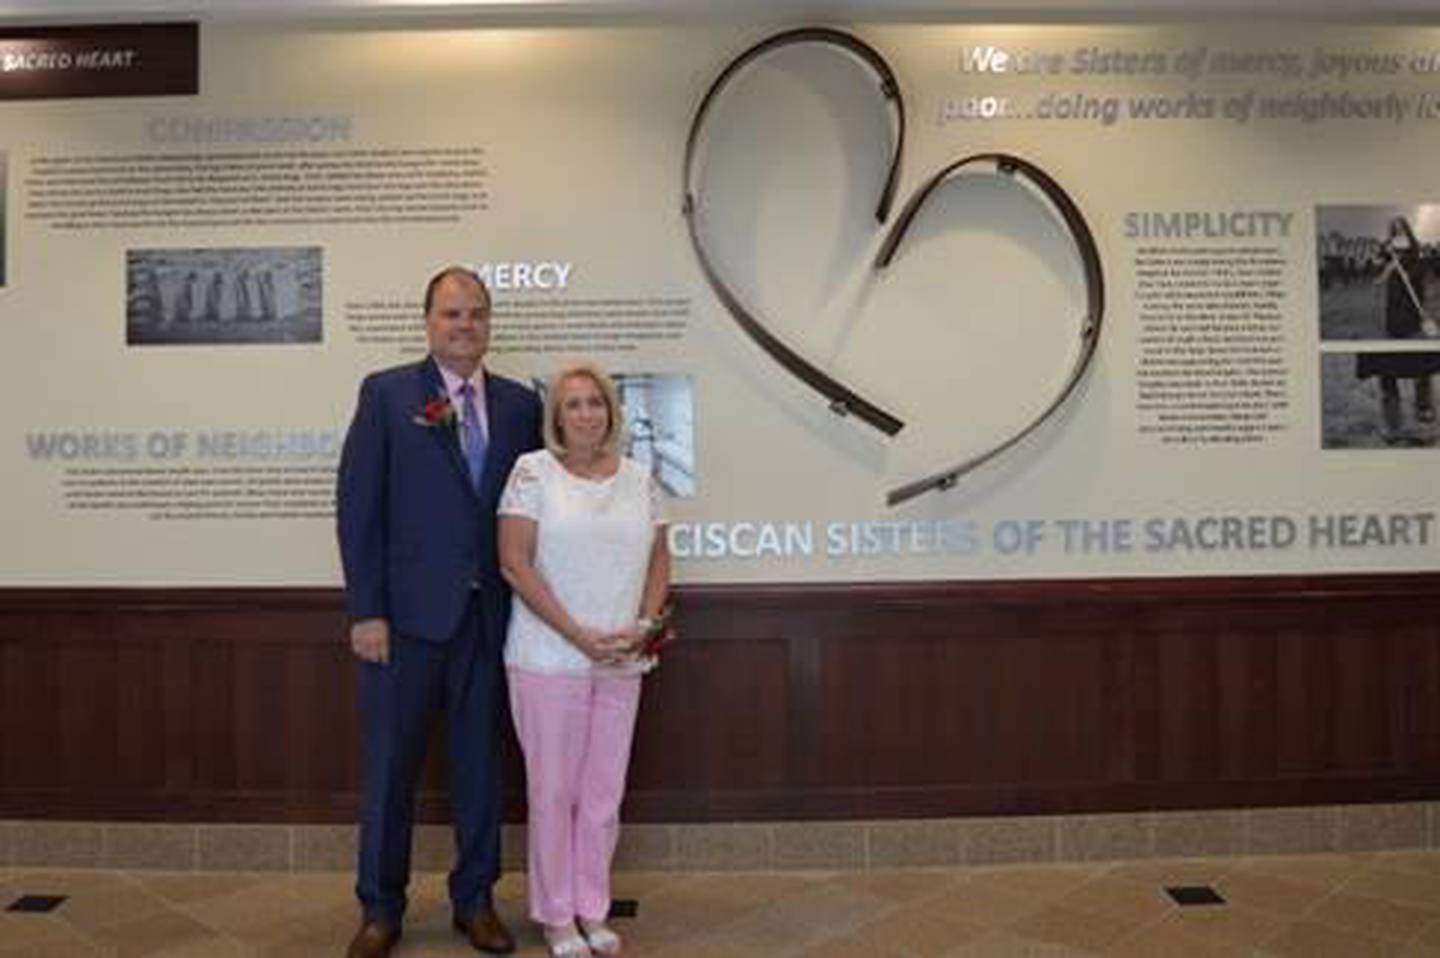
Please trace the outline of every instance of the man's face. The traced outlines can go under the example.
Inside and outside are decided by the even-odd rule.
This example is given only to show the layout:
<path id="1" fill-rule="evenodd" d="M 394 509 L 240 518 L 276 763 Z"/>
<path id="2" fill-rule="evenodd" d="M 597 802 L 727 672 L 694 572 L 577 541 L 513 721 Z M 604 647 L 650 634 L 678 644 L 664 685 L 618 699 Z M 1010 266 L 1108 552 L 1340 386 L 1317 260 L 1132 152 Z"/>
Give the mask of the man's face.
<path id="1" fill-rule="evenodd" d="M 453 372 L 465 377 L 470 376 L 479 365 L 488 345 L 490 326 L 490 304 L 484 291 L 475 280 L 458 274 L 444 276 L 435 288 L 430 310 L 425 319 L 429 350 L 436 360 Z"/>

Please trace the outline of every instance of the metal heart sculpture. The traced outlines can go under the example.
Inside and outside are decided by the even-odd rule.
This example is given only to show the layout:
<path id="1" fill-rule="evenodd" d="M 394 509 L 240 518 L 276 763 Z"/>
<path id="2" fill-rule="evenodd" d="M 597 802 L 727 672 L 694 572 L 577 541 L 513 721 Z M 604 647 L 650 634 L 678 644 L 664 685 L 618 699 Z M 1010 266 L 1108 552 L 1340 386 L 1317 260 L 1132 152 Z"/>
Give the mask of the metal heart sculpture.
<path id="1" fill-rule="evenodd" d="M 703 240 L 700 222 L 703 206 L 695 183 L 699 142 L 709 111 L 727 85 L 745 66 L 781 47 L 805 43 L 829 44 L 855 56 L 877 76 L 881 94 L 894 115 L 894 147 L 875 211 L 876 223 L 883 225 L 889 217 L 904 155 L 906 123 L 905 106 L 895 74 L 878 51 L 852 34 L 826 27 L 807 27 L 783 31 L 755 44 L 729 62 L 710 84 L 691 121 L 684 154 L 682 211 L 698 263 L 709 285 L 741 330 L 786 371 L 823 397 L 836 415 L 852 416 L 893 438 L 906 426 L 903 420 L 819 368 L 780 338 L 743 304 L 720 275 Z M 936 190 L 959 171 L 969 169 L 990 170 L 1002 178 L 1027 184 L 1057 210 L 1082 264 L 1086 290 L 1086 311 L 1079 324 L 1079 344 L 1072 366 L 1048 404 L 1003 440 L 955 465 L 888 490 L 885 500 L 891 507 L 931 490 L 949 490 L 963 477 L 1022 441 L 1066 403 L 1092 364 L 1098 343 L 1104 308 L 1104 280 L 1099 255 L 1091 230 L 1075 202 L 1053 177 L 1031 161 L 1007 152 L 982 152 L 960 157 L 935 173 L 912 194 L 892 224 L 871 266 L 874 271 L 884 271 L 894 260 L 913 220 Z"/>

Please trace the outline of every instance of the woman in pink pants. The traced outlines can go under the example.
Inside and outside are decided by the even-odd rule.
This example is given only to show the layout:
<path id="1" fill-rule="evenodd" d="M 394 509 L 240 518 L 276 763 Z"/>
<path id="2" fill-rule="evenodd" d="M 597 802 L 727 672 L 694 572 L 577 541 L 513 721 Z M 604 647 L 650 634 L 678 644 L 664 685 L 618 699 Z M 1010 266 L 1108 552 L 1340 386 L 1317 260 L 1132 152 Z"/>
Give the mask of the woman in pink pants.
<path id="1" fill-rule="evenodd" d="M 529 813 L 528 884 L 531 917 L 542 925 L 551 956 L 562 958 L 619 954 L 621 940 L 605 923 L 611 898 L 609 877 L 643 672 L 654 663 L 644 654 L 655 635 L 668 588 L 670 565 L 660 493 L 647 468 L 619 455 L 624 426 L 615 386 L 599 368 L 588 364 L 569 367 L 553 377 L 546 396 L 544 427 L 547 448 L 518 457 L 499 505 L 499 549 L 502 571 L 516 594 L 505 649 L 513 716 L 525 759 Z"/>

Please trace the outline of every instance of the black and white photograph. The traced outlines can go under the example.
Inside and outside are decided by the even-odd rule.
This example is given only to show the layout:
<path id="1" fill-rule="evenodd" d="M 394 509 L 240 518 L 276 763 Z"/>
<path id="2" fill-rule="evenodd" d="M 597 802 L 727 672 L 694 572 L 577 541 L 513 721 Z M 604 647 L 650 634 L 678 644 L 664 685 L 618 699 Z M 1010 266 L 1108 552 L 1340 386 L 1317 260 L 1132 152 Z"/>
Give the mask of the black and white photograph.
<path id="1" fill-rule="evenodd" d="M 671 373 L 614 373 L 613 377 L 627 425 L 623 455 L 649 467 L 651 474 L 669 496 L 686 499 L 696 494 L 693 392 L 692 380 L 688 375 Z M 545 379 L 536 377 L 532 381 L 543 402 L 547 387 Z"/>
<path id="2" fill-rule="evenodd" d="M 320 247 L 259 247 L 249 248 L 140 249 L 127 251 L 126 340 L 129 345 L 199 344 L 205 345 L 315 343 L 322 342 L 322 253 Z"/>
<path id="3" fill-rule="evenodd" d="M 1433 378 L 1440 370 L 1440 351 L 1378 351 L 1328 352 L 1320 356 L 1322 403 L 1322 448 L 1331 449 L 1435 448 L 1440 440 L 1440 429 L 1437 429 Z"/>
<path id="4" fill-rule="evenodd" d="M 1317 270 L 1321 340 L 1329 341 L 1432 339 L 1440 335 L 1434 316 L 1440 315 L 1440 204 L 1407 205 L 1349 205 L 1319 206 L 1316 210 Z"/>

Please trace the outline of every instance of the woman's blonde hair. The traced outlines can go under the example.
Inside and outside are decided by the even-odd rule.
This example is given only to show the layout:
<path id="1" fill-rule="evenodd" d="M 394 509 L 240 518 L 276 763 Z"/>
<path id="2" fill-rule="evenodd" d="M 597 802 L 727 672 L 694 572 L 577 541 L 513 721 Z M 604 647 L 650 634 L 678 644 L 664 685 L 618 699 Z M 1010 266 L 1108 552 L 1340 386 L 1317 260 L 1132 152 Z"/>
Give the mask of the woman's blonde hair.
<path id="1" fill-rule="evenodd" d="M 582 361 L 565 366 L 551 376 L 547 384 L 544 408 L 543 437 L 547 449 L 558 456 L 565 452 L 563 432 L 559 422 L 561 385 L 571 378 L 584 378 L 594 382 L 608 409 L 609 425 L 600 445 L 604 452 L 620 454 L 623 443 L 625 424 L 617 389 L 611 377 L 594 362 Z"/>

